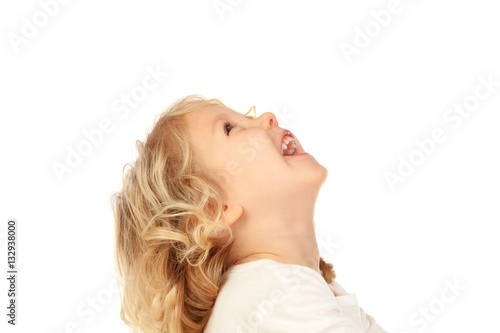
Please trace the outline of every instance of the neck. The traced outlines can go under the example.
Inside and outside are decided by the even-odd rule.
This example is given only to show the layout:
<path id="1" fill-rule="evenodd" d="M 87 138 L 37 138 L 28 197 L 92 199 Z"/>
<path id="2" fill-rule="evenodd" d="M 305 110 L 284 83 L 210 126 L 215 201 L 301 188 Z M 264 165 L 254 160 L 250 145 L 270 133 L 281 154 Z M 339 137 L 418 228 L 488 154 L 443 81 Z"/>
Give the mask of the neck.
<path id="1" fill-rule="evenodd" d="M 319 267 L 319 251 L 315 238 L 309 245 L 298 244 L 294 247 L 284 251 L 285 247 L 278 246 L 273 247 L 272 252 L 260 251 L 255 251 L 246 255 L 243 255 L 240 259 L 236 260 L 235 265 L 246 263 L 262 259 L 269 259 L 286 264 L 293 264 L 308 267 L 321 274 Z"/>
<path id="2" fill-rule="evenodd" d="M 260 203 L 260 209 L 249 210 L 252 212 L 259 212 L 259 215 L 253 215 L 247 211 L 243 213 L 239 220 L 233 226 L 235 240 L 230 249 L 230 260 L 236 264 L 240 264 L 262 259 L 268 259 L 287 264 L 294 264 L 308 267 L 321 274 L 319 267 L 319 251 L 315 233 L 314 211 L 315 197 L 309 195 L 309 200 L 305 199 L 288 202 L 286 206 L 279 209 L 272 208 L 273 203 Z M 275 212 L 273 215 L 268 212 Z"/>

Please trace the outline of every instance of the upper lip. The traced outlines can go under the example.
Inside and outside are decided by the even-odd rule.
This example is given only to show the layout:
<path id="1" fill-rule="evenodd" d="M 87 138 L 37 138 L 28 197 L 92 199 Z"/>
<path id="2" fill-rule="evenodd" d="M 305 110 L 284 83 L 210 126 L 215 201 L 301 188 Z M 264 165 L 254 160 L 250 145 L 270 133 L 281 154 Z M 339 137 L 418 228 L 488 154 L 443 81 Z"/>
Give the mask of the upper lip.
<path id="1" fill-rule="evenodd" d="M 281 139 L 283 140 L 284 136 L 286 135 L 293 136 L 293 135 L 290 131 L 285 129 L 283 132 Z"/>

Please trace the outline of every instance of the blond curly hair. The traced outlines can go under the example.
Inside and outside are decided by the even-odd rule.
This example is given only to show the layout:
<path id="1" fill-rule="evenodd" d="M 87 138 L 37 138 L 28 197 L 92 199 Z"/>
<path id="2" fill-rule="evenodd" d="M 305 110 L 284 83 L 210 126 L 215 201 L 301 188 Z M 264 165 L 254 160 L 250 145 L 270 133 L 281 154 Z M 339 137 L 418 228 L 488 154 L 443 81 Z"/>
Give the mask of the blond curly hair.
<path id="1" fill-rule="evenodd" d="M 121 319 L 130 327 L 132 332 L 163 333 L 168 332 L 179 333 L 203 332 L 212 310 L 219 290 L 227 276 L 226 272 L 233 265 L 228 259 L 230 246 L 235 239 L 229 225 L 219 222 L 224 213 L 224 197 L 222 188 L 194 155 L 184 116 L 203 107 L 213 105 L 225 106 L 218 98 L 208 99 L 200 95 L 189 95 L 176 101 L 155 119 L 154 125 L 144 142 L 136 141 L 138 156 L 134 162 L 125 164 L 122 176 L 123 187 L 121 191 L 112 193 L 110 199 L 115 221 L 115 257 L 121 291 Z M 330 284 L 335 277 L 333 265 L 320 258 L 320 271 L 326 282 Z M 214 241 L 221 235 L 230 235 L 224 243 Z"/>

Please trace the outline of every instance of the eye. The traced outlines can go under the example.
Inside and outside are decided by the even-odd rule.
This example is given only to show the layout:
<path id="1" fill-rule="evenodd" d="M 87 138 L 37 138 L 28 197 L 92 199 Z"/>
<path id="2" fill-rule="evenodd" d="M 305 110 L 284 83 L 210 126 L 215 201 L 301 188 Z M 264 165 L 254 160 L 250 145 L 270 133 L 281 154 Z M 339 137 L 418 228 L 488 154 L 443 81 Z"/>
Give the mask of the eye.
<path id="1" fill-rule="evenodd" d="M 229 136 L 229 133 L 236 125 L 226 121 L 224 124 L 224 128 L 227 136 Z"/>

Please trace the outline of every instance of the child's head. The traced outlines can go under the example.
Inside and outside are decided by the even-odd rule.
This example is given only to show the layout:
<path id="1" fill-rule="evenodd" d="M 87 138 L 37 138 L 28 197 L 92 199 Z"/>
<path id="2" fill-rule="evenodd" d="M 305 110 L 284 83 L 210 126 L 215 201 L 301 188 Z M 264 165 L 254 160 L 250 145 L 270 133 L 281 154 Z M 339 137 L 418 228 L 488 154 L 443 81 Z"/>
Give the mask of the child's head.
<path id="1" fill-rule="evenodd" d="M 327 171 L 310 155 L 282 156 L 282 138 L 284 131 L 272 113 L 265 113 L 257 118 L 239 113 L 227 107 L 218 99 L 208 100 L 199 95 L 191 95 L 177 101 L 159 116 L 144 142 L 137 141 L 138 157 L 123 174 L 123 189 L 112 196 L 115 224 L 116 258 L 124 289 L 121 316 L 127 324 L 152 332 L 201 332 L 207 322 L 219 289 L 224 281 L 228 269 L 251 250 L 274 251 L 283 245 L 283 240 L 303 229 L 293 218 L 302 214 L 309 217 L 320 187 L 326 178 Z M 335 277 L 332 265 L 320 260 L 321 273 L 328 283 Z M 304 152 L 297 139 L 297 153 Z"/>

